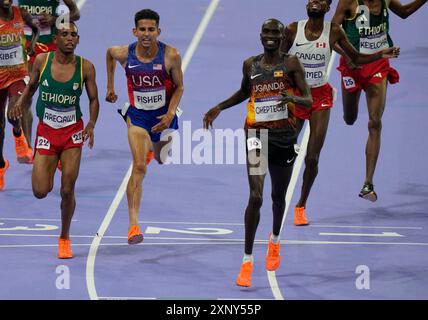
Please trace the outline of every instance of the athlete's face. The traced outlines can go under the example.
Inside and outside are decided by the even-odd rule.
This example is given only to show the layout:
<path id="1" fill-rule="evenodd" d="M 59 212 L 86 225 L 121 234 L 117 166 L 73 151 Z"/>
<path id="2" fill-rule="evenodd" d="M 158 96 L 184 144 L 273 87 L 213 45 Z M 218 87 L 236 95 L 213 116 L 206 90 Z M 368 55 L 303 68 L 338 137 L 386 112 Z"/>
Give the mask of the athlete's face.
<path id="1" fill-rule="evenodd" d="M 307 5 L 306 7 L 308 16 L 313 18 L 322 17 L 330 10 L 329 1 L 327 0 L 309 0 Z"/>
<path id="2" fill-rule="evenodd" d="M 158 36 L 159 36 L 161 31 L 157 24 L 155 20 L 147 19 L 142 19 L 138 21 L 136 28 L 133 29 L 134 36 L 138 38 L 138 42 L 144 47 L 148 48 L 153 46 L 157 41 Z"/>
<path id="3" fill-rule="evenodd" d="M 13 0 L 0 0 L 0 8 L 4 9 L 8 9 L 12 6 L 13 2 Z"/>
<path id="4" fill-rule="evenodd" d="M 77 28 L 74 24 L 70 24 L 67 29 L 66 27 L 63 28 L 58 30 L 56 35 L 54 39 L 54 41 L 59 50 L 60 50 L 65 53 L 73 53 L 76 48 L 78 43 L 79 43 L 79 37 Z"/>
<path id="5" fill-rule="evenodd" d="M 280 48 L 281 42 L 283 38 L 283 26 L 279 23 L 276 21 L 272 20 L 268 20 L 263 24 L 260 36 L 261 41 L 264 48 L 268 50 L 275 50 Z"/>

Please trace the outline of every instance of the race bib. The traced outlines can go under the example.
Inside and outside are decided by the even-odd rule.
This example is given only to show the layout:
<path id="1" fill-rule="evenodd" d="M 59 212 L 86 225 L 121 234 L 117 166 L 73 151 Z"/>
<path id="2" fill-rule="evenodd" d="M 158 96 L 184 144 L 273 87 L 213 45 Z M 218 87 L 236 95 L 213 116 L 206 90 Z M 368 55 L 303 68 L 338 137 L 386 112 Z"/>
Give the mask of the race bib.
<path id="1" fill-rule="evenodd" d="M 304 63 L 305 71 L 305 78 L 307 82 L 310 87 L 318 87 L 323 85 L 327 82 L 326 79 L 327 79 L 326 74 L 326 68 L 325 63 L 311 64 Z"/>
<path id="2" fill-rule="evenodd" d="M 262 143 L 260 139 L 256 137 L 252 137 L 247 139 L 247 147 L 248 151 L 250 151 L 258 149 L 262 150 Z"/>
<path id="3" fill-rule="evenodd" d="M 50 142 L 46 138 L 39 136 L 38 135 L 37 140 L 36 149 L 39 149 L 50 150 Z"/>
<path id="4" fill-rule="evenodd" d="M 50 128 L 58 129 L 67 127 L 76 123 L 76 117 L 77 119 L 76 111 L 75 107 L 65 108 L 50 107 L 46 107 L 43 118 L 43 123 L 47 124 Z"/>
<path id="5" fill-rule="evenodd" d="M 134 91 L 134 104 L 137 109 L 146 110 L 155 110 L 160 108 L 166 105 L 166 92 L 164 87 L 158 88 L 150 90 L 144 91 Z"/>
<path id="6" fill-rule="evenodd" d="M 72 140 L 74 144 L 82 144 L 83 142 L 83 130 L 82 130 L 78 132 L 77 132 L 72 135 Z"/>
<path id="7" fill-rule="evenodd" d="M 344 87 L 347 89 L 350 89 L 355 88 L 356 84 L 355 85 L 355 80 L 351 77 L 343 77 L 342 79 Z"/>
<path id="8" fill-rule="evenodd" d="M 23 53 L 23 49 L 21 45 L 18 45 L 11 48 L 4 49 L 0 49 L 0 65 L 5 66 L 11 66 L 20 65 L 24 63 Z"/>
<path id="9" fill-rule="evenodd" d="M 255 117 L 256 122 L 276 121 L 288 118 L 288 110 L 287 105 L 280 102 L 279 99 L 282 97 L 278 96 L 277 97 L 261 98 L 255 99 L 254 107 Z"/>
<path id="10" fill-rule="evenodd" d="M 380 51 L 384 49 L 389 48 L 388 38 L 386 33 L 382 33 L 375 35 L 366 37 L 360 39 L 360 52 L 366 54 L 372 54 Z"/>

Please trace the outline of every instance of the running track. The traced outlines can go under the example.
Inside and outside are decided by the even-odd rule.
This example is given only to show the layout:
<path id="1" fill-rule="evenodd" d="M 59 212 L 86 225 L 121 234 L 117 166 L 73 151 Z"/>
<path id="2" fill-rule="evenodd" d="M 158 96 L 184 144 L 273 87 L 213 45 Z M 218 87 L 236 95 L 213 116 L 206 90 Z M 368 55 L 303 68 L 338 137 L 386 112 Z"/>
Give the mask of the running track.
<path id="1" fill-rule="evenodd" d="M 105 52 L 107 47 L 132 42 L 133 14 L 142 8 L 138 1 L 123 0 L 119 10 L 102 0 L 87 0 L 82 9 L 79 25 L 81 40 L 77 52 L 95 63 L 101 103 L 94 150 L 85 148 L 77 188 L 77 207 L 71 232 L 75 258 L 66 262 L 56 259 L 59 218 L 59 174 L 53 192 L 44 200 L 36 200 L 31 193 L 31 167 L 17 164 L 14 154 L 10 126 L 6 130 L 5 154 L 12 164 L 6 176 L 6 188 L 0 195 L 0 299 L 323 299 L 427 299 L 428 271 L 428 190 L 426 164 L 428 142 L 424 138 L 427 117 L 425 84 L 428 72 L 426 64 L 428 49 L 425 37 L 415 30 L 425 30 L 428 12 L 424 7 L 407 21 L 392 17 L 392 37 L 403 53 L 393 64 L 401 74 L 401 84 L 390 87 L 384 121 L 382 148 L 375 177 L 379 201 L 373 205 L 356 197 L 364 179 L 364 148 L 367 135 L 367 110 L 362 98 L 358 122 L 351 128 L 343 123 L 340 96 L 333 110 L 328 134 L 320 163 L 320 171 L 307 205 L 311 226 L 300 228 L 292 226 L 292 211 L 288 212 L 282 233 L 282 266 L 274 273 L 267 274 L 263 267 L 267 236 L 271 226 L 270 181 L 266 180 L 265 199 L 254 251 L 255 265 L 252 288 L 243 290 L 234 284 L 243 253 L 243 215 L 248 195 L 247 179 L 244 165 L 151 165 L 144 186 L 143 202 L 140 217 L 145 237 L 143 245 L 127 246 L 126 239 L 128 218 L 126 200 L 121 198 L 120 187 L 131 163 L 124 122 L 115 112 L 126 100 L 125 81 L 122 70 L 117 69 L 116 86 L 120 99 L 117 105 L 103 103 L 106 87 Z M 259 29 L 264 18 L 277 17 L 286 23 L 306 17 L 303 1 L 268 1 L 242 0 L 229 1 L 177 0 L 150 1 L 143 5 L 157 10 L 161 16 L 162 40 L 177 47 L 185 60 L 185 92 L 181 105 L 184 113 L 179 122 L 190 121 L 193 130 L 200 128 L 205 110 L 231 94 L 240 86 L 242 60 L 263 50 L 259 40 Z M 245 103 L 223 113 L 214 124 L 216 128 L 241 128 L 245 115 Z M 370 290 L 359 290 L 356 286 L 358 266 L 367 266 L 370 272 Z M 204 16 L 207 23 L 192 57 L 188 49 Z M 57 281 L 64 269 L 70 276 L 69 289 L 57 289 Z M 294 207 L 301 184 L 300 174 L 290 206 Z M 330 83 L 339 88 L 338 72 L 333 69 Z M 87 117 L 87 98 L 82 105 Z"/>

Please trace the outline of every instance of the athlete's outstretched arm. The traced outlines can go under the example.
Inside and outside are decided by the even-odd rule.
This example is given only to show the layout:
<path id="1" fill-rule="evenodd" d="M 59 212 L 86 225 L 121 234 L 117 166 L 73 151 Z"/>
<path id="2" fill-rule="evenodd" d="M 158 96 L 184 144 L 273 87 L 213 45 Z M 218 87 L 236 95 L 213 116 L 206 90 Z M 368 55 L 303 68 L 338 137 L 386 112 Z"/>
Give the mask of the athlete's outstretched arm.
<path id="1" fill-rule="evenodd" d="M 98 117 L 99 111 L 99 106 L 98 91 L 96 81 L 96 73 L 95 69 L 93 65 L 90 61 L 83 59 L 83 68 L 84 80 L 85 86 L 89 101 L 89 107 L 90 119 L 87 124 L 83 132 L 84 140 L 89 139 L 89 147 L 92 149 L 94 142 L 94 130 L 96 122 Z"/>
<path id="2" fill-rule="evenodd" d="M 312 106 L 313 102 L 310 89 L 305 79 L 305 71 L 303 66 L 297 57 L 293 55 L 290 55 L 287 62 L 287 67 L 290 71 L 292 75 L 297 88 L 300 92 L 301 96 L 290 95 L 286 92 L 281 92 L 282 97 L 283 95 L 282 101 L 286 103 L 290 102 L 304 106 L 308 108 Z"/>
<path id="3" fill-rule="evenodd" d="M 284 29 L 284 38 L 281 45 L 281 51 L 285 53 L 288 53 L 294 42 L 296 36 L 297 30 L 297 22 L 293 22 Z"/>
<path id="4" fill-rule="evenodd" d="M 253 59 L 254 58 L 249 58 L 244 62 L 243 67 L 243 78 L 241 82 L 241 88 L 237 91 L 230 97 L 209 110 L 204 116 L 203 121 L 203 125 L 205 129 L 209 129 L 212 125 L 213 121 L 215 120 L 220 113 L 222 111 L 238 104 L 249 98 L 250 94 L 250 81 L 249 76 Z"/>
<path id="5" fill-rule="evenodd" d="M 339 2 L 336 8 L 336 10 L 331 22 L 341 25 L 345 19 L 347 14 L 351 9 L 352 8 L 354 3 L 355 3 L 355 0 L 339 0 Z"/>
<path id="6" fill-rule="evenodd" d="M 183 76 L 182 68 L 181 63 L 181 58 L 179 52 L 174 48 L 167 46 L 166 51 L 166 55 L 165 59 L 168 64 L 168 68 L 170 65 L 170 70 L 169 72 L 172 78 L 173 82 L 175 86 L 174 92 L 170 100 L 167 113 L 158 117 L 161 121 L 159 123 L 152 127 L 151 131 L 155 133 L 157 132 L 161 132 L 166 129 L 169 128 L 171 123 L 174 118 L 178 106 L 184 91 Z"/>
<path id="7" fill-rule="evenodd" d="M 115 47 L 108 48 L 106 56 L 107 80 L 108 81 L 107 86 L 106 101 L 111 103 L 115 103 L 118 97 L 115 93 L 114 79 L 116 66 L 116 60 L 125 68 L 128 56 L 128 52 L 129 46 L 113 46 Z"/>
<path id="8" fill-rule="evenodd" d="M 68 7 L 70 13 L 68 14 L 70 15 L 69 17 L 71 21 L 76 21 L 80 19 L 80 11 L 76 4 L 74 0 L 63 0 L 65 5 Z"/>
<path id="9" fill-rule="evenodd" d="M 402 19 L 405 19 L 411 15 L 415 12 L 427 2 L 428 0 L 415 0 L 405 5 L 402 4 L 400 0 L 391 0 L 389 7 L 389 9 Z"/>
<path id="10" fill-rule="evenodd" d="M 20 97 L 16 103 L 9 111 L 9 117 L 14 120 L 20 119 L 23 115 L 23 109 L 27 106 L 29 106 L 29 102 L 37 90 L 38 89 L 41 72 L 45 64 L 48 54 L 44 53 L 37 56 L 33 65 L 32 71 L 30 75 L 30 79 L 23 93 Z"/>
<path id="11" fill-rule="evenodd" d="M 31 55 L 34 53 L 34 49 L 37 41 L 39 37 L 40 31 L 38 27 L 33 21 L 32 17 L 28 12 L 28 11 L 23 8 L 20 8 L 21 15 L 26 25 L 30 27 L 32 31 L 32 35 L 30 47 L 28 54 Z"/>
<path id="12" fill-rule="evenodd" d="M 400 49 L 396 47 L 387 48 L 373 54 L 363 54 L 358 52 L 352 45 L 349 41 L 343 29 L 338 25 L 332 22 L 332 30 L 334 46 L 333 47 L 339 54 L 344 55 L 350 59 L 353 63 L 358 64 L 366 64 L 382 58 L 395 58 L 400 54 Z"/>

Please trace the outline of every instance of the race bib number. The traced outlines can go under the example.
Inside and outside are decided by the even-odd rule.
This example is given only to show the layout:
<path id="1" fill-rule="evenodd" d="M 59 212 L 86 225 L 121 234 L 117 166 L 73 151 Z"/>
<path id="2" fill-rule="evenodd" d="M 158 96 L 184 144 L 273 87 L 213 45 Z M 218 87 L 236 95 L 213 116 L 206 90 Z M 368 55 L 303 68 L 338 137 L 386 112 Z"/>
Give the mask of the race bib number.
<path id="1" fill-rule="evenodd" d="M 50 107 L 46 107 L 43 118 L 43 123 L 47 124 L 50 128 L 58 129 L 67 127 L 76 123 L 76 117 L 77 119 L 76 111 L 75 107 L 65 108 Z"/>
<path id="2" fill-rule="evenodd" d="M 155 110 L 160 108 L 166 105 L 166 92 L 164 87 L 160 89 L 158 87 L 154 90 L 142 91 L 134 91 L 134 101 L 136 109 L 147 110 Z"/>
<path id="3" fill-rule="evenodd" d="M 6 49 L 0 49 L 0 65 L 3 66 L 12 66 L 19 65 L 24 63 L 23 53 L 23 49 L 21 45 L 19 45 L 14 47 Z"/>
<path id="4" fill-rule="evenodd" d="M 308 64 L 306 63 L 304 64 L 305 68 L 305 78 L 307 82 L 310 87 L 318 87 L 323 85 L 327 82 L 326 79 L 327 79 L 326 72 L 326 68 L 325 61 L 324 63 L 316 64 Z"/>
<path id="5" fill-rule="evenodd" d="M 50 142 L 46 138 L 39 136 L 38 135 L 37 140 L 36 149 L 39 149 L 50 150 Z"/>
<path id="6" fill-rule="evenodd" d="M 343 77 L 342 79 L 344 87 L 347 89 L 355 88 L 356 87 L 355 80 L 351 77 Z"/>
<path id="7" fill-rule="evenodd" d="M 365 38 L 361 38 L 360 41 L 360 52 L 366 54 L 371 54 L 376 53 L 384 49 L 389 48 L 389 45 L 386 32 L 372 36 L 369 36 Z"/>
<path id="8" fill-rule="evenodd" d="M 74 144 L 82 144 L 83 142 L 83 130 L 82 130 L 78 132 L 77 132 L 72 135 L 72 140 Z"/>
<path id="9" fill-rule="evenodd" d="M 276 121 L 288 118 L 288 109 L 287 105 L 280 102 L 279 99 L 282 97 L 271 97 L 267 98 L 261 98 L 255 100 L 254 109 L 256 122 Z"/>
<path id="10" fill-rule="evenodd" d="M 247 139 L 247 147 L 248 151 L 250 151 L 258 149 L 262 150 L 262 143 L 260 139 L 256 137 L 252 137 Z"/>

